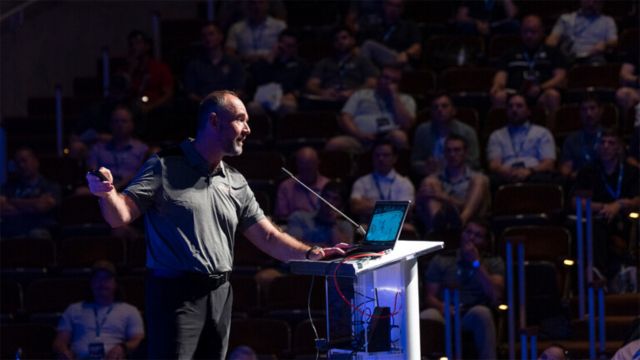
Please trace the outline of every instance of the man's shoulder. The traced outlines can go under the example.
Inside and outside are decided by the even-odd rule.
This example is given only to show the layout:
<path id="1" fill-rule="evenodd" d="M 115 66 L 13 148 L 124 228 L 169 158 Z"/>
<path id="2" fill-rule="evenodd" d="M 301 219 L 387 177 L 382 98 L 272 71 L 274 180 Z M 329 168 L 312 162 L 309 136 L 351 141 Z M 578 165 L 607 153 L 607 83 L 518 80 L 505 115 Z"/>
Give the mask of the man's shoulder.
<path id="1" fill-rule="evenodd" d="M 248 185 L 248 183 L 246 179 L 242 173 L 234 167 L 229 165 L 227 162 L 224 162 L 225 172 L 226 170 L 226 176 L 229 176 L 229 180 L 230 182 L 233 187 L 242 187 Z"/>
<path id="2" fill-rule="evenodd" d="M 171 146 L 161 150 L 157 153 L 156 154 L 158 158 L 162 159 L 171 158 L 182 157 L 186 157 L 186 155 L 184 151 L 181 146 L 177 145 L 172 145 L 174 146 Z"/>

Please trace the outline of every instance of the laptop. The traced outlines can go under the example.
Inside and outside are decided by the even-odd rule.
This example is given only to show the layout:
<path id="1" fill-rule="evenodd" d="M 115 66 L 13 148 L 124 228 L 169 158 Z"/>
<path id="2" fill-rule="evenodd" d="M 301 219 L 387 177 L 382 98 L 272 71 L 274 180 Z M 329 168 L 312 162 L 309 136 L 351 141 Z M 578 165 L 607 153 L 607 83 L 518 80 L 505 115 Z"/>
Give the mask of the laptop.
<path id="1" fill-rule="evenodd" d="M 379 252 L 393 249 L 400 235 L 411 201 L 377 201 L 374 208 L 363 242 L 352 247 L 347 250 L 345 256 L 357 253 L 374 252 Z"/>

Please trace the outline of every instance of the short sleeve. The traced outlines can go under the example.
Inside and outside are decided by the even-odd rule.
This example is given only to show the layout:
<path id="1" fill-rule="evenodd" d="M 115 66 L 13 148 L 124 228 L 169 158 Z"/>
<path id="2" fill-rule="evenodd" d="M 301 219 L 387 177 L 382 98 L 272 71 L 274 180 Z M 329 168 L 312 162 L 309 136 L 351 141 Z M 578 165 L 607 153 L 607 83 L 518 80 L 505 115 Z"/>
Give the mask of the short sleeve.
<path id="1" fill-rule="evenodd" d="M 405 94 L 402 95 L 401 100 L 406 110 L 414 117 L 416 116 L 416 105 L 415 101 L 412 96 Z"/>
<path id="2" fill-rule="evenodd" d="M 257 201 L 253 192 L 250 188 L 248 184 L 245 183 L 245 193 L 244 200 L 240 214 L 239 225 L 239 229 L 243 232 L 248 228 L 256 223 L 265 217 L 263 210 L 260 207 Z"/>
<path id="3" fill-rule="evenodd" d="M 610 41 L 617 40 L 618 36 L 617 26 L 615 22 L 611 17 L 607 16 L 604 18 L 606 19 L 605 34 L 605 41 Z"/>
<path id="4" fill-rule="evenodd" d="M 489 140 L 487 144 L 486 156 L 488 161 L 499 160 L 503 158 L 502 148 L 499 139 L 499 133 L 496 129 L 490 136 Z"/>
<path id="5" fill-rule="evenodd" d="M 143 213 L 153 204 L 156 192 L 160 188 L 162 179 L 162 167 L 160 158 L 156 155 L 146 161 L 129 185 L 123 191 L 125 195 L 130 197 L 136 204 L 141 212 Z"/>
<path id="6" fill-rule="evenodd" d="M 72 315 L 73 309 L 76 305 L 74 304 L 68 306 L 61 316 L 58 322 L 57 331 L 63 331 L 72 332 L 73 328 L 72 319 Z"/>
<path id="7" fill-rule="evenodd" d="M 145 331 L 144 330 L 144 325 L 142 317 L 138 309 L 130 304 L 124 304 L 129 308 L 128 310 L 129 314 L 127 318 L 127 322 L 126 335 L 128 340 L 135 336 L 140 335 L 144 335 Z"/>
<path id="8" fill-rule="evenodd" d="M 556 155 L 555 142 L 553 137 L 551 133 L 546 129 L 542 128 L 541 136 L 539 145 L 540 157 L 541 160 L 550 159 L 556 159 Z"/>
<path id="9" fill-rule="evenodd" d="M 346 113 L 353 116 L 356 114 L 358 105 L 359 102 L 362 97 L 363 93 L 364 90 L 359 90 L 357 91 L 351 95 L 345 104 L 342 109 L 342 112 Z"/>
<path id="10" fill-rule="evenodd" d="M 356 180 L 352 187 L 352 189 L 350 197 L 352 199 L 361 198 L 365 197 L 365 189 L 364 182 L 366 178 L 367 175 L 364 176 Z"/>

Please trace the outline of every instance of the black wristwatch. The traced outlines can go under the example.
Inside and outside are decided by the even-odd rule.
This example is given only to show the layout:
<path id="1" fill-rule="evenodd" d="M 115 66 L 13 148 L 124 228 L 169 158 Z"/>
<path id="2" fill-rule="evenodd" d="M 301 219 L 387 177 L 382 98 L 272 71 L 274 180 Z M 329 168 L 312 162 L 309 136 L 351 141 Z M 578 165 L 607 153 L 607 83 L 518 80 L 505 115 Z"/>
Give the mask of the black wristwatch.
<path id="1" fill-rule="evenodd" d="M 310 256 L 314 250 L 319 250 L 323 249 L 319 246 L 315 245 L 308 249 L 305 255 L 305 259 L 310 260 Z"/>

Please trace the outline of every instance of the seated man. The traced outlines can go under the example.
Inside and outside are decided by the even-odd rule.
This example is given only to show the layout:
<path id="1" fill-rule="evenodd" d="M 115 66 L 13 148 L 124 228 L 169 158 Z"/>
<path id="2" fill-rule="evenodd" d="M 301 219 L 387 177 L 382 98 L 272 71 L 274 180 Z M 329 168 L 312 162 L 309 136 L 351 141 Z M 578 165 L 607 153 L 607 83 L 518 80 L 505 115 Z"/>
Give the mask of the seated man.
<path id="1" fill-rule="evenodd" d="M 247 14 L 246 18 L 235 23 L 229 28 L 226 44 L 227 51 L 230 55 L 237 56 L 245 63 L 252 63 L 261 59 L 267 59 L 273 56 L 273 50 L 277 43 L 278 36 L 287 26 L 284 21 L 274 18 L 268 15 L 269 5 L 267 0 L 252 0 L 246 2 L 246 8 Z"/>
<path id="2" fill-rule="evenodd" d="M 389 140 L 399 149 L 409 149 L 409 144 L 407 132 L 415 123 L 416 107 L 414 99 L 409 95 L 399 92 L 398 85 L 402 76 L 402 70 L 397 67 L 386 66 L 382 71 L 375 89 L 365 89 L 359 90 L 352 95 L 344 106 L 339 118 L 339 125 L 347 135 L 336 136 L 327 143 L 325 149 L 333 151 L 344 151 L 352 153 L 361 153 L 370 148 L 371 144 L 379 137 Z"/>
<path id="3" fill-rule="evenodd" d="M 321 201 L 316 211 L 295 211 L 289 218 L 287 229 L 287 233 L 312 245 L 326 246 L 330 247 L 340 243 L 353 243 L 354 227 L 337 212 Z M 328 182 L 322 190 L 321 195 L 335 207 L 341 211 L 344 211 L 344 188 L 340 183 L 334 182 Z"/>
<path id="4" fill-rule="evenodd" d="M 258 87 L 254 101 L 250 106 L 253 113 L 259 113 L 269 110 L 281 115 L 293 112 L 298 109 L 298 99 L 304 89 L 305 84 L 308 77 L 310 69 L 307 63 L 298 54 L 298 35 L 289 29 L 285 29 L 278 35 L 278 41 L 274 56 L 272 59 L 258 61 L 252 65 L 251 72 L 253 79 Z M 254 103 L 259 101 L 258 94 L 260 90 L 260 86 L 276 83 L 282 94 L 281 98 L 277 101 L 262 102 Z"/>
<path id="5" fill-rule="evenodd" d="M 289 177 L 278 186 L 275 208 L 275 215 L 278 220 L 287 220 L 290 215 L 296 211 L 303 211 L 312 212 L 317 210 L 321 201 L 293 179 Z M 296 165 L 296 177 L 306 185 L 317 193 L 320 193 L 323 187 L 329 182 L 328 178 L 319 173 L 319 160 L 317 152 L 312 147 L 303 147 L 297 151 L 295 155 Z"/>
<path id="6" fill-rule="evenodd" d="M 624 118 L 628 114 L 629 110 L 640 102 L 640 79 L 639 75 L 640 69 L 640 61 L 638 47 L 633 48 L 635 49 L 628 49 L 629 52 L 624 60 L 619 72 L 621 87 L 616 92 L 616 102 L 622 111 L 621 112 Z M 640 122 L 636 122 L 634 126 L 640 126 Z"/>
<path id="7" fill-rule="evenodd" d="M 65 310 L 59 322 L 53 348 L 59 359 L 123 359 L 136 350 L 144 337 L 144 326 L 140 312 L 134 306 L 116 300 L 116 293 L 117 287 L 115 266 L 110 262 L 102 260 L 95 263 L 92 269 L 91 284 L 92 299 L 72 304 Z"/>
<path id="8" fill-rule="evenodd" d="M 617 272 L 621 264 L 630 261 L 632 256 L 628 249 L 630 221 L 627 215 L 631 211 L 637 210 L 640 205 L 640 181 L 638 169 L 624 162 L 624 144 L 614 129 L 604 129 L 597 145 L 597 160 L 590 166 L 583 168 L 577 175 L 575 188 L 576 194 L 581 191 L 591 191 L 591 209 L 594 217 L 593 226 L 594 265 L 608 278 L 612 278 Z M 575 207 L 575 199 L 571 202 Z"/>
<path id="9" fill-rule="evenodd" d="M 96 143 L 91 150 L 87 162 L 88 169 L 98 169 L 103 166 L 110 169 L 114 177 L 114 186 L 118 189 L 123 189 L 133 177 L 146 159 L 149 151 L 148 145 L 133 137 L 134 133 L 134 121 L 132 112 L 127 106 L 120 105 L 113 111 L 111 119 L 111 140 L 105 143 Z"/>
<path id="10" fill-rule="evenodd" d="M 391 142 L 382 140 L 376 143 L 373 147 L 372 156 L 373 168 L 373 172 L 358 178 L 353 185 L 350 197 L 350 208 L 352 213 L 358 217 L 359 221 L 363 222 L 367 222 L 371 216 L 376 200 L 395 200 L 397 201 L 414 200 L 415 192 L 414 186 L 408 178 L 398 174 L 394 168 L 397 161 L 397 150 Z"/>
<path id="11" fill-rule="evenodd" d="M 549 114 L 554 114 L 561 104 L 561 95 L 558 89 L 563 86 L 566 79 L 566 66 L 564 58 L 557 49 L 550 48 L 544 44 L 544 26 L 540 17 L 533 15 L 524 17 L 521 28 L 521 35 L 523 46 L 515 49 L 503 57 L 499 70 L 494 77 L 491 92 L 491 99 L 494 107 L 505 107 L 508 93 L 522 92 L 530 102 L 537 102 L 544 107 Z"/>
<path id="12" fill-rule="evenodd" d="M 0 194 L 0 214 L 2 219 L 0 229 L 0 238 L 23 237 L 51 238 L 49 227 L 56 225 L 53 210 L 61 201 L 61 191 L 60 186 L 44 178 L 39 171 L 39 161 L 32 149 L 26 147 L 22 147 L 15 151 L 14 159 L 16 168 L 16 177 L 11 179 L 4 185 Z"/>
<path id="13" fill-rule="evenodd" d="M 489 247 L 489 231 L 488 224 L 473 218 L 467 223 L 461 236 L 460 248 L 453 253 L 448 254 L 439 253 L 431 261 L 425 275 L 426 301 L 428 308 L 420 313 L 420 318 L 437 321 L 444 323 L 444 313 L 443 292 L 444 288 L 457 286 L 459 291 L 462 316 L 462 329 L 472 332 L 479 359 L 496 359 L 496 330 L 491 309 L 498 305 L 504 286 L 504 279 L 505 265 L 500 257 L 487 255 L 487 251 Z"/>
<path id="14" fill-rule="evenodd" d="M 242 91 L 244 86 L 245 75 L 243 66 L 235 57 L 225 54 L 223 47 L 224 34 L 215 23 L 206 23 L 201 28 L 201 53 L 197 56 L 190 60 L 185 69 L 184 86 L 185 91 L 195 108 L 205 96 L 214 91 L 226 89 L 236 91 Z"/>
<path id="15" fill-rule="evenodd" d="M 364 41 L 360 48 L 361 54 L 380 66 L 391 65 L 409 65 L 418 61 L 422 51 L 420 30 L 413 21 L 402 19 L 404 8 L 404 0 L 385 0 L 382 7 L 382 18 L 365 26 L 362 30 L 361 36 Z"/>
<path id="16" fill-rule="evenodd" d="M 490 199 L 488 178 L 483 174 L 472 170 L 467 163 L 467 144 L 464 138 L 456 134 L 452 134 L 447 137 L 444 145 L 445 167 L 436 174 L 432 174 L 422 181 L 416 200 L 416 212 L 426 232 L 440 233 L 444 231 L 459 230 L 472 218 L 483 216 L 488 209 Z"/>
<path id="17" fill-rule="evenodd" d="M 602 0 L 580 0 L 580 10 L 570 13 L 561 15 L 554 26 L 552 31 L 546 40 L 546 44 L 551 47 L 560 47 L 568 58 L 568 59 L 580 62 L 597 63 L 605 63 L 604 54 L 617 46 L 618 39 L 616 23 L 612 17 L 601 14 Z"/>
<path id="18" fill-rule="evenodd" d="M 497 33 L 517 33 L 518 23 L 517 17 L 518 9 L 515 5 L 513 0 L 479 1 L 459 1 L 457 6 L 454 18 L 451 20 L 454 33 L 465 35 L 478 35 L 487 36 Z"/>
<path id="19" fill-rule="evenodd" d="M 370 88 L 374 87 L 378 73 L 377 69 L 370 61 L 363 57 L 356 54 L 355 42 L 355 38 L 351 31 L 346 28 L 338 28 L 333 32 L 334 46 L 335 54 L 331 57 L 325 58 L 319 61 L 314 67 L 306 84 L 306 91 L 310 94 L 322 100 L 338 102 L 343 102 L 348 98 L 357 90 L 361 88 Z"/>
<path id="20" fill-rule="evenodd" d="M 467 149 L 465 161 L 473 168 L 479 168 L 479 148 L 476 130 L 456 118 L 456 109 L 450 96 L 445 93 L 435 95 L 431 103 L 431 116 L 430 121 L 421 124 L 417 126 L 414 137 L 411 152 L 411 164 L 413 172 L 422 177 L 427 176 L 438 172 L 443 169 L 445 157 L 444 148 L 445 139 L 451 134 L 455 134 L 465 139 Z"/>
<path id="21" fill-rule="evenodd" d="M 550 180 L 551 173 L 554 169 L 556 156 L 555 140 L 548 129 L 530 122 L 531 113 L 524 96 L 516 93 L 507 100 L 507 125 L 494 131 L 490 136 L 487 147 L 487 158 L 492 176 L 492 185 L 529 181 L 533 182 Z"/>
<path id="22" fill-rule="evenodd" d="M 573 132 L 567 136 L 563 143 L 562 155 L 559 167 L 561 175 L 573 181 L 580 170 L 594 161 L 596 157 L 596 147 L 600 138 L 602 133 L 601 120 L 603 111 L 602 106 L 598 99 L 594 96 L 587 96 L 580 102 L 580 117 L 582 124 L 582 129 Z"/>

